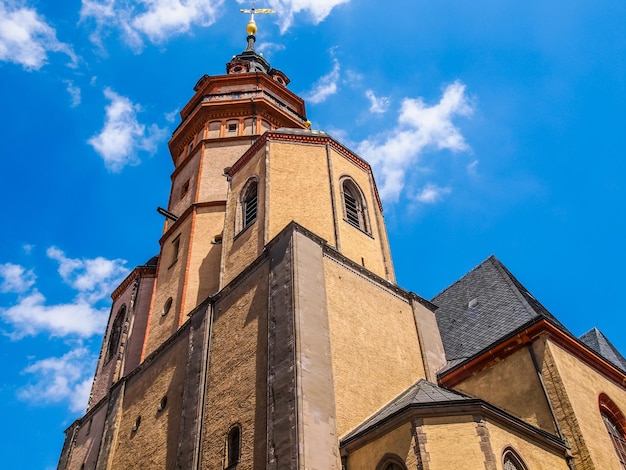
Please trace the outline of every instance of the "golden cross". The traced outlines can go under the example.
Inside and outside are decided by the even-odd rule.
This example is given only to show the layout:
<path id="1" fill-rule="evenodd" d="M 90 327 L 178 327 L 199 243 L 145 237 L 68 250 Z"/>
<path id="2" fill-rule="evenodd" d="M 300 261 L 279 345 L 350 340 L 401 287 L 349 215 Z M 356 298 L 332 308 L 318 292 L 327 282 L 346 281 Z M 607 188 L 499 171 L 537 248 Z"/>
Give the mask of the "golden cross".
<path id="1" fill-rule="evenodd" d="M 240 11 L 243 13 L 250 13 L 251 17 L 246 29 L 249 35 L 253 35 L 257 33 L 257 28 L 254 19 L 255 14 L 272 14 L 276 12 L 272 9 L 256 9 L 254 6 L 256 0 L 252 0 L 252 9 L 241 9 Z"/>

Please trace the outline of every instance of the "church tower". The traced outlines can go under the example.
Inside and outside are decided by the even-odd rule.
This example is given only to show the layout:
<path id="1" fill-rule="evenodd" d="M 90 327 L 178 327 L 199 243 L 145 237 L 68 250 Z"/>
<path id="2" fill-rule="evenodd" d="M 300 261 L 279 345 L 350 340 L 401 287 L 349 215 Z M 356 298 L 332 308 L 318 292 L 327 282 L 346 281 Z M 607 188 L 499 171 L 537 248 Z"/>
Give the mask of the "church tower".
<path id="1" fill-rule="evenodd" d="M 289 78 L 255 51 L 254 10 L 244 51 L 226 64 L 226 75 L 202 76 L 193 89 L 195 93 L 180 113 L 181 121 L 168 144 L 174 166 L 167 209 L 158 209 L 165 219 L 159 256 L 136 268 L 112 294 L 113 303 L 86 415 L 70 426 L 58 468 L 66 469 L 147 468 L 276 468 L 341 469 L 339 438 L 421 377 L 432 379 L 444 356 L 430 303 L 396 286 L 380 201 L 370 165 L 324 132 L 309 129 L 303 100 L 287 89 Z"/>

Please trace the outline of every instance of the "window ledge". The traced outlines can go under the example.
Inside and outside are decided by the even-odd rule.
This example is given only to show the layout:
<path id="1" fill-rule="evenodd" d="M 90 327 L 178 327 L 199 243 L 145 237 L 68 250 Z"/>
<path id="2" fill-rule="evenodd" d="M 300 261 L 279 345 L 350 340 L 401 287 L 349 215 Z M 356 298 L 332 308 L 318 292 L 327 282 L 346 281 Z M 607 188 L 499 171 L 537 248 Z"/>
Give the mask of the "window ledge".
<path id="1" fill-rule="evenodd" d="M 243 234 L 251 227 L 255 225 L 258 219 L 256 219 L 242 229 L 233 237 L 233 241 L 237 240 Z"/>
<path id="2" fill-rule="evenodd" d="M 356 229 L 362 233 L 368 236 L 369 238 L 374 239 L 373 235 L 371 233 L 364 230 L 350 221 L 346 218 L 344 217 L 343 219 L 347 224 Z"/>

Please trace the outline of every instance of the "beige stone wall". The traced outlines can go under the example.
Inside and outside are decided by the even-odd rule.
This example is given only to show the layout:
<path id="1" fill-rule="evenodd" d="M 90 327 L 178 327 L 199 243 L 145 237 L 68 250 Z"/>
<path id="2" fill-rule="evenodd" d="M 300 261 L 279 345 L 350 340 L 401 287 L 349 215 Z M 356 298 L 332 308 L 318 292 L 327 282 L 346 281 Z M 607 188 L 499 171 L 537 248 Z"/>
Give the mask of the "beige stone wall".
<path id="1" fill-rule="evenodd" d="M 222 253 L 223 261 L 223 278 L 220 288 L 225 286 L 253 261 L 257 258 L 262 251 L 264 246 L 265 203 L 266 199 L 265 176 L 265 148 L 261 148 L 233 177 L 228 197 L 226 216 L 224 227 L 223 249 Z M 240 231 L 237 225 L 240 210 L 238 199 L 245 184 L 253 176 L 258 177 L 258 201 L 257 218 L 255 222 L 244 230 Z"/>
<path id="2" fill-rule="evenodd" d="M 216 303 L 210 349 L 210 362 L 204 414 L 205 422 L 202 441 L 202 468 L 222 469 L 224 464 L 226 439 L 229 427 L 238 422 L 241 426 L 241 460 L 236 469 L 265 468 L 266 443 L 267 337 L 267 307 L 268 291 L 267 287 L 268 267 L 266 263 L 251 274 L 223 298 Z"/>
<path id="3" fill-rule="evenodd" d="M 480 439 L 477 434 L 476 423 L 472 416 L 455 416 L 451 417 L 429 418 L 424 419 L 423 431 L 426 435 L 425 450 L 427 454 L 431 470 L 448 469 L 485 469 L 485 456 L 480 447 Z"/>
<path id="4" fill-rule="evenodd" d="M 194 202 L 196 190 L 198 173 L 198 168 L 202 153 L 201 149 L 198 147 L 193 153 L 190 159 L 175 173 L 173 177 L 168 210 L 179 217 L 189 205 Z M 182 193 L 183 185 L 188 182 L 188 189 L 186 193 Z"/>
<path id="5" fill-rule="evenodd" d="M 181 312 L 181 305 L 190 236 L 192 217 L 186 217 L 177 229 L 168 234 L 167 238 L 163 239 L 159 263 L 156 287 L 146 334 L 146 342 L 144 357 L 148 355 L 157 348 L 178 329 L 180 320 L 186 312 Z M 178 258 L 174 263 L 173 258 L 173 241 L 180 236 Z M 168 314 L 164 316 L 162 314 L 164 305 L 169 297 L 173 298 L 172 306 Z"/>
<path id="6" fill-rule="evenodd" d="M 181 418 L 181 406 L 184 387 L 187 352 L 187 340 L 183 336 L 169 349 L 162 354 L 140 374 L 128 381 L 126 385 L 122 413 L 117 432 L 117 443 L 112 447 L 111 468 L 118 469 L 156 469 L 175 468 Z M 159 403 L 167 395 L 167 404 L 162 411 L 158 411 Z M 132 430 L 138 416 L 141 416 L 141 422 L 136 432 Z"/>
<path id="7" fill-rule="evenodd" d="M 363 276 L 348 269 L 329 258 L 324 258 L 324 267 L 327 292 L 333 373 L 335 385 L 338 433 L 340 438 L 425 375 L 412 308 L 407 301 L 378 286 Z"/>
<path id="8" fill-rule="evenodd" d="M 336 206 L 340 248 L 341 253 L 383 278 L 393 280 L 392 268 L 385 266 L 384 254 L 387 245 L 386 236 L 381 237 L 380 233 L 386 229 L 378 225 L 382 219 L 376 215 L 379 210 L 377 201 L 374 200 L 370 174 L 366 171 L 335 151 L 331 149 L 331 160 Z M 371 227 L 371 234 L 364 233 L 344 220 L 341 180 L 345 176 L 349 176 L 358 184 L 365 198 L 368 212 L 368 217 Z"/>
<path id="9" fill-rule="evenodd" d="M 523 348 L 499 361 L 492 364 L 486 369 L 472 376 L 461 383 L 454 386 L 455 389 L 472 396 L 480 398 L 539 428 L 556 435 L 557 434 L 547 400 L 543 391 L 530 354 L 527 348 Z"/>
<path id="10" fill-rule="evenodd" d="M 193 233 L 191 241 L 191 250 L 184 297 L 184 306 L 182 311 L 186 313 L 191 311 L 202 301 L 219 290 L 219 281 L 222 245 L 215 243 L 215 237 L 222 236 L 225 206 L 213 206 L 211 207 L 198 207 L 194 216 L 193 227 Z"/>
<path id="11" fill-rule="evenodd" d="M 557 388 L 561 388 L 559 400 L 568 400 L 571 408 L 564 406 L 559 406 L 559 411 L 563 411 L 565 415 L 559 417 L 565 421 L 573 419 L 577 422 L 592 463 L 586 462 L 579 468 L 592 468 L 606 470 L 621 470 L 617 456 L 602 420 L 599 408 L 599 396 L 602 392 L 609 396 L 622 412 L 626 414 L 626 390 L 609 380 L 551 341 L 547 341 L 547 353 L 552 357 L 558 373 L 560 381 L 553 381 Z M 566 436 L 570 442 L 574 441 L 574 436 Z M 564 432 L 571 427 L 563 425 Z M 575 418 L 569 414 L 574 413 Z"/>
<path id="12" fill-rule="evenodd" d="M 230 140 L 226 141 L 211 141 L 210 146 L 204 150 L 201 173 L 199 180 L 200 184 L 198 199 L 199 202 L 219 200 L 226 200 L 228 189 L 228 183 L 227 179 L 224 175 L 224 169 L 233 165 L 243 154 L 248 149 L 252 142 L 249 138 L 235 141 Z"/>
<path id="13" fill-rule="evenodd" d="M 523 461 L 529 470 L 568 470 L 567 462 L 564 455 L 559 452 L 549 450 L 536 443 L 530 441 L 526 438 L 519 435 L 508 430 L 496 423 L 487 422 L 491 442 L 491 446 L 497 461 L 499 470 L 503 467 L 503 454 L 508 447 L 512 448 L 515 452 Z"/>
<path id="14" fill-rule="evenodd" d="M 348 468 L 351 470 L 374 470 L 383 457 L 388 454 L 394 454 L 403 460 L 409 469 L 413 469 L 417 468 L 417 461 L 414 450 L 415 443 L 412 435 L 410 423 L 405 423 L 388 433 L 360 448 L 348 456 Z"/>
<path id="15" fill-rule="evenodd" d="M 268 227 L 267 241 L 271 240 L 286 226 L 293 220 L 329 242 L 333 247 L 335 243 L 332 203 L 326 152 L 326 147 L 322 145 L 295 144 L 270 140 L 269 148 Z"/>

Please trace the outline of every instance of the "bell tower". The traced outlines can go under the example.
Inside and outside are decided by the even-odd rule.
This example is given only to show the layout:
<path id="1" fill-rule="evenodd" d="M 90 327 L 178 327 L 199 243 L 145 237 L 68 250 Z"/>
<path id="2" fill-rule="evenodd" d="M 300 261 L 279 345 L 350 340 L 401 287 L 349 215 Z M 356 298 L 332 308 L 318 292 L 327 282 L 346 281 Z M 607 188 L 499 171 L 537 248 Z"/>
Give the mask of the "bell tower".
<path id="1" fill-rule="evenodd" d="M 226 172 L 247 149 L 264 133 L 279 128 L 305 129 L 307 125 L 304 101 L 286 88 L 289 80 L 285 74 L 271 66 L 263 56 L 255 51 L 256 25 L 252 19 L 248 25 L 247 48 L 226 64 L 226 75 L 213 76 L 203 75 L 194 86 L 195 94 L 180 113 L 181 123 L 173 133 L 169 146 L 174 168 L 171 178 L 171 188 L 164 231 L 160 241 L 161 248 L 155 292 L 143 356 L 152 351 L 183 324 L 187 315 L 199 302 L 220 289 L 220 273 L 224 220 L 228 187 Z M 163 315 L 166 305 L 169 310 L 167 318 Z"/>

